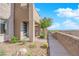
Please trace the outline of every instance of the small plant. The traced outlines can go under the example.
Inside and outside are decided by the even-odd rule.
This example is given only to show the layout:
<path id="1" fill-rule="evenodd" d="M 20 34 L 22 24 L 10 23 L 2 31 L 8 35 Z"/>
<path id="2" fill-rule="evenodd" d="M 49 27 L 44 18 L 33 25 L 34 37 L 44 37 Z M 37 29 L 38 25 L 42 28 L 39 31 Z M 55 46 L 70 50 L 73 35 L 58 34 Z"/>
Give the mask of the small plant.
<path id="1" fill-rule="evenodd" d="M 32 48 L 36 47 L 36 43 L 34 42 L 32 43 L 31 43 L 29 47 Z"/>
<path id="2" fill-rule="evenodd" d="M 10 55 L 12 56 L 16 56 L 16 53 L 15 52 Z"/>
<path id="3" fill-rule="evenodd" d="M 49 43 L 45 42 L 41 44 L 43 45 L 40 47 L 44 48 L 48 48 L 48 44 Z"/>
<path id="4" fill-rule="evenodd" d="M 0 49 L 0 56 L 5 56 L 6 54 L 4 50 Z"/>
<path id="5" fill-rule="evenodd" d="M 15 36 L 13 36 L 11 40 L 11 43 L 15 43 L 18 42 L 18 38 Z"/>
<path id="6" fill-rule="evenodd" d="M 26 55 L 28 56 L 32 56 L 32 52 L 30 52 Z"/>
<path id="7" fill-rule="evenodd" d="M 40 35 L 40 38 L 45 38 L 45 33 L 42 32 Z"/>
<path id="8" fill-rule="evenodd" d="M 51 32 L 59 32 L 59 30 L 54 30 Z"/>

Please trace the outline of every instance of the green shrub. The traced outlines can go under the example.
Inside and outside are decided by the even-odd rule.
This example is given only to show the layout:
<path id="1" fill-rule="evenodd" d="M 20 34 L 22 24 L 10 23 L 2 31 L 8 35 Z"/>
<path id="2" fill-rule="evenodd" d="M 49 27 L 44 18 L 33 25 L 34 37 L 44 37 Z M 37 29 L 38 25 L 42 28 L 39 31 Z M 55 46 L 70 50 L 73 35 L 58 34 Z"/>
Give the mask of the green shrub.
<path id="1" fill-rule="evenodd" d="M 40 33 L 40 38 L 45 38 L 45 33 L 41 32 L 43 33 Z"/>
<path id="2" fill-rule="evenodd" d="M 32 52 L 28 52 L 27 55 L 28 56 L 32 56 Z"/>
<path id="3" fill-rule="evenodd" d="M 15 36 L 13 36 L 11 40 L 11 43 L 17 43 L 18 42 L 18 38 Z"/>
<path id="4" fill-rule="evenodd" d="M 49 43 L 45 42 L 41 44 L 43 45 L 40 47 L 44 48 L 48 48 L 48 44 Z"/>
<path id="5" fill-rule="evenodd" d="M 52 30 L 52 32 L 59 32 L 59 30 Z"/>
<path id="6" fill-rule="evenodd" d="M 0 56 L 5 56 L 6 54 L 4 50 L 2 49 L 0 49 Z"/>
<path id="7" fill-rule="evenodd" d="M 29 47 L 32 48 L 36 47 L 36 43 L 34 42 L 32 43 L 31 43 Z"/>

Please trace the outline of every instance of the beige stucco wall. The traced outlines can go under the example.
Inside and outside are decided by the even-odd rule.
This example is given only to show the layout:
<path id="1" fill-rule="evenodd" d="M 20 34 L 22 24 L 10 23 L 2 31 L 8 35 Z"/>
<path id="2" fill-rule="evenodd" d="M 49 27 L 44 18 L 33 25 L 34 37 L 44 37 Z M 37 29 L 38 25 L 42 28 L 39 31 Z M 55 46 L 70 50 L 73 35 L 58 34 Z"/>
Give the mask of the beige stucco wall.
<path id="1" fill-rule="evenodd" d="M 40 24 L 40 19 L 41 19 L 34 5 L 33 6 L 33 18 L 35 21 L 36 22 Z"/>
<path id="2" fill-rule="evenodd" d="M 29 33 L 29 39 L 32 41 L 36 40 L 35 39 L 35 23 L 39 23 L 40 19 L 40 18 L 33 4 L 32 3 L 28 4 L 26 5 L 28 6 L 24 6 L 24 7 L 20 5 L 22 4 L 17 3 L 19 4 L 14 4 L 14 9 L 15 9 L 14 13 L 15 11 L 14 15 L 15 19 L 14 17 L 15 22 L 13 23 L 15 23 L 14 27 L 15 31 L 15 35 L 19 38 L 20 38 L 20 33 L 21 23 L 24 21 L 29 23 L 28 28 L 29 26 L 28 30 L 29 29 L 28 31 Z"/>
<path id="3" fill-rule="evenodd" d="M 78 37 L 79 37 L 79 30 L 62 30 L 59 32 L 63 32 L 69 34 L 74 35 Z"/>
<path id="4" fill-rule="evenodd" d="M 30 41 L 35 41 L 35 21 L 33 17 L 34 16 L 33 13 L 33 4 L 31 4 L 33 3 L 29 4 L 29 37 Z"/>
<path id="5" fill-rule="evenodd" d="M 11 4 L 5 3 L 0 3 L 0 18 L 4 19 L 8 19 L 10 16 L 10 12 L 11 8 L 10 10 Z"/>
<path id="6" fill-rule="evenodd" d="M 19 38 L 20 39 L 21 23 L 23 22 L 23 21 L 28 23 L 28 27 L 29 31 L 28 29 L 29 35 L 29 39 L 32 41 L 34 41 L 35 37 L 35 23 L 38 23 L 36 24 L 40 23 L 40 17 L 38 13 L 35 8 L 35 7 L 32 3 L 28 4 L 30 3 L 22 4 L 22 5 L 21 7 L 21 3 L 15 3 L 13 4 L 0 4 L 0 18 L 7 19 L 8 19 L 8 23 L 9 21 L 8 25 L 8 29 L 9 35 L 5 35 L 5 37 L 8 37 L 13 35 L 13 34 Z M 26 4 L 27 4 L 27 5 L 26 6 Z M 12 5 L 12 6 L 11 7 L 11 5 Z M 11 31 L 11 32 L 10 33 L 10 31 Z"/>
<path id="7" fill-rule="evenodd" d="M 22 4 L 18 3 L 16 4 L 14 4 L 14 11 L 15 9 L 14 13 L 15 11 L 14 17 L 15 15 L 14 21 L 15 19 L 15 23 L 14 27 L 15 31 L 15 35 L 20 39 L 20 33 L 21 29 L 20 31 L 21 25 L 21 24 L 23 21 L 28 22 L 29 20 L 29 11 L 28 6 L 24 6 L 24 7 L 20 5 Z"/>
<path id="8" fill-rule="evenodd" d="M 33 18 L 35 21 L 35 34 L 37 37 L 40 33 L 40 20 L 41 18 L 39 14 L 34 5 L 33 6 Z"/>
<path id="9" fill-rule="evenodd" d="M 13 16 L 14 12 L 14 8 L 13 4 L 5 3 L 0 3 L 0 17 L 2 20 L 6 20 L 6 32 L 4 34 L 4 39 L 3 40 L 5 41 L 11 39 L 11 38 L 14 34 L 14 14 Z"/>

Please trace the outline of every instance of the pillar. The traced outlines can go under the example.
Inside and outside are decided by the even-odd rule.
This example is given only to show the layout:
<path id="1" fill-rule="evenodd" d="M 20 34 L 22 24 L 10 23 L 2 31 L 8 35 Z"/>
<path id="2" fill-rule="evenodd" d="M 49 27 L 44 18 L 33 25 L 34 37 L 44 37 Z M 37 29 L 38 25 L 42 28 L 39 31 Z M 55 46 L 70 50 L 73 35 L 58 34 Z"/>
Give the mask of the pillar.
<path id="1" fill-rule="evenodd" d="M 30 41 L 33 41 L 31 42 L 35 41 L 35 22 L 33 18 L 33 4 L 31 2 L 29 5 L 29 37 Z"/>

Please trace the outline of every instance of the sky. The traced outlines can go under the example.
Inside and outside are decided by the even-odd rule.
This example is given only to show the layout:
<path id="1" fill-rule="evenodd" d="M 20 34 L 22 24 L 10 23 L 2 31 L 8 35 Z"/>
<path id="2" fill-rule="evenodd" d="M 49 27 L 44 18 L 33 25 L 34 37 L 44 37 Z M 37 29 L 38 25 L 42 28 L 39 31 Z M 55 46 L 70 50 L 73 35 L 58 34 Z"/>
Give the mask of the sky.
<path id="1" fill-rule="evenodd" d="M 53 21 L 51 26 L 47 28 L 50 30 L 78 30 L 79 28 L 79 4 L 77 3 L 35 3 L 35 6 L 37 11 L 41 17 L 41 18 L 48 17 L 48 18 L 52 18 L 52 22 Z"/>

